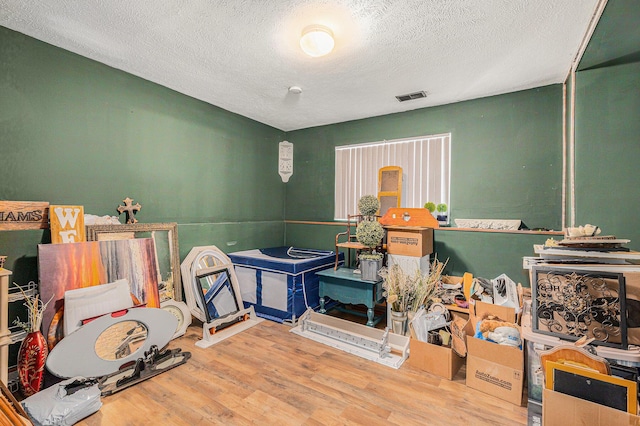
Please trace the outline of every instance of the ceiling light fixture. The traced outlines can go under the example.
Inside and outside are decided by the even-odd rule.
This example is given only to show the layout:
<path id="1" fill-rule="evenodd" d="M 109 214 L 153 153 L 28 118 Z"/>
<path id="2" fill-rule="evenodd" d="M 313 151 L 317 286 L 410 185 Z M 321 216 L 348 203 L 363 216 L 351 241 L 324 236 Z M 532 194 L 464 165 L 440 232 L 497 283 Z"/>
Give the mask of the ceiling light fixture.
<path id="1" fill-rule="evenodd" d="M 327 27 L 320 25 L 310 25 L 303 30 L 301 39 L 300 40 L 300 45 L 303 51 L 310 56 L 315 57 L 323 56 L 329 53 L 333 50 L 335 44 L 332 31 Z"/>

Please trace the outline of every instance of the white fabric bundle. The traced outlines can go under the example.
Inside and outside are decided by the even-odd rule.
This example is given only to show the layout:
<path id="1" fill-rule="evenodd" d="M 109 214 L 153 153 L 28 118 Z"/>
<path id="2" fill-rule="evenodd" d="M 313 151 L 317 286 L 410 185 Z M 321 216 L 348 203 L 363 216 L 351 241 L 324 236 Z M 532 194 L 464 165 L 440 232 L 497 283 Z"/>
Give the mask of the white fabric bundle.
<path id="1" fill-rule="evenodd" d="M 28 415 L 36 426 L 40 426 L 59 425 L 63 426 L 72 425 L 99 410 L 102 405 L 101 398 L 101 393 L 97 383 L 90 386 L 84 387 L 70 394 L 66 387 L 76 380 L 83 381 L 84 379 L 80 377 L 74 377 L 60 382 L 29 397 L 22 401 L 22 405 Z"/>

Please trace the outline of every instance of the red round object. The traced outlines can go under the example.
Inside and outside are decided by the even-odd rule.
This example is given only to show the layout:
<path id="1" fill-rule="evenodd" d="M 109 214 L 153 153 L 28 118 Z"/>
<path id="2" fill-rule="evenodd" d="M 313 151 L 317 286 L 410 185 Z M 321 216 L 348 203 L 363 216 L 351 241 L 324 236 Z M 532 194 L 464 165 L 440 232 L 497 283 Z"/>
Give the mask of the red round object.
<path id="1" fill-rule="evenodd" d="M 40 331 L 35 331 L 27 334 L 20 347 L 18 355 L 18 370 L 20 382 L 20 386 L 23 394 L 28 397 L 36 393 L 41 390 L 43 383 L 45 364 L 48 353 L 47 343 L 43 335 Z"/>

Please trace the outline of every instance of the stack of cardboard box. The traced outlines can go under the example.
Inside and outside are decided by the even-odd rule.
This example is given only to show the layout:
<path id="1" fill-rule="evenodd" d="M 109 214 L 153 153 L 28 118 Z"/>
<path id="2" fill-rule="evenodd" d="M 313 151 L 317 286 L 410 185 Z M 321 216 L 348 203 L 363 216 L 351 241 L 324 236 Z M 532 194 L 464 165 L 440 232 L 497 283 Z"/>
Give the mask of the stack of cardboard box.
<path id="1" fill-rule="evenodd" d="M 452 348 L 419 341 L 411 338 L 409 364 L 435 375 L 451 380 L 466 362 L 466 385 L 470 387 L 517 405 L 522 405 L 523 399 L 524 367 L 524 357 L 522 347 L 516 347 L 500 344 L 474 337 L 474 333 L 478 323 L 486 315 L 492 315 L 508 322 L 517 323 L 519 318 L 516 314 L 516 309 L 477 301 L 470 305 L 469 313 L 451 312 L 452 318 L 462 318 L 468 321 L 463 331 L 466 338 L 466 358 L 461 357 Z"/>
<path id="2" fill-rule="evenodd" d="M 468 356 L 467 354 L 466 385 L 470 387 L 487 393 L 517 405 L 522 405 L 524 374 L 524 357 L 522 346 L 518 347 L 502 345 L 468 335 L 467 340 Z M 470 305 L 470 321 L 475 332 L 478 322 L 487 315 L 492 315 L 506 322 L 517 323 L 516 309 L 477 301 Z"/>
<path id="3" fill-rule="evenodd" d="M 402 268 L 405 273 L 411 274 L 418 268 L 424 273 L 429 273 L 429 259 L 430 255 L 433 251 L 433 228 L 397 226 L 386 226 L 387 232 L 387 237 L 386 247 L 388 255 L 388 265 L 398 264 Z"/>

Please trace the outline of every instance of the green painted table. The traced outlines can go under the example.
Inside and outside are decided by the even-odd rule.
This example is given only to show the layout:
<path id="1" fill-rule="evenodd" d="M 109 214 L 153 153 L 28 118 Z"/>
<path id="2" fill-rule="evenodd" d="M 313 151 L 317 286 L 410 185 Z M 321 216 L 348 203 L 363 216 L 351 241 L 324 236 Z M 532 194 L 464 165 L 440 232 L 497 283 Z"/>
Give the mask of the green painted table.
<path id="1" fill-rule="evenodd" d="M 375 305 L 384 299 L 382 284 L 382 279 L 376 282 L 360 280 L 360 274 L 354 274 L 352 269 L 342 267 L 336 270 L 328 269 L 316 272 L 319 278 L 320 313 L 326 313 L 325 304 L 325 297 L 346 304 L 364 304 L 367 308 L 367 321 L 366 325 L 373 327 L 381 318 L 374 318 L 374 309 Z"/>

